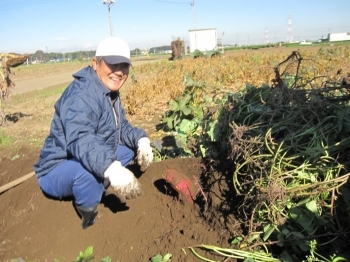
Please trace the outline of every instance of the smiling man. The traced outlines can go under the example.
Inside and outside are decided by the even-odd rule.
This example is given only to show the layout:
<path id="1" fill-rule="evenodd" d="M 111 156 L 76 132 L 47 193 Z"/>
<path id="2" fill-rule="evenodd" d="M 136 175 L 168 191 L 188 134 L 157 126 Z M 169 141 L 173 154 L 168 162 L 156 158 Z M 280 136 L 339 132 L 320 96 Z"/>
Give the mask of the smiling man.
<path id="1" fill-rule="evenodd" d="M 120 100 L 119 91 L 128 77 L 131 64 L 129 46 L 125 41 L 117 37 L 108 37 L 98 45 L 95 56 L 92 61 L 92 65 L 85 68 L 73 75 L 74 79 L 55 104 L 55 111 L 49 134 L 46 139 L 40 154 L 39 161 L 33 166 L 40 186 L 45 195 L 58 199 L 72 197 L 76 208 L 82 218 L 82 225 L 84 229 L 94 224 L 97 214 L 98 205 L 106 188 L 111 185 L 122 202 L 140 195 L 141 189 L 139 182 L 131 171 L 125 167 L 135 158 L 143 171 L 153 162 L 153 154 L 149 139 L 143 130 L 133 126 L 127 120 Z"/>

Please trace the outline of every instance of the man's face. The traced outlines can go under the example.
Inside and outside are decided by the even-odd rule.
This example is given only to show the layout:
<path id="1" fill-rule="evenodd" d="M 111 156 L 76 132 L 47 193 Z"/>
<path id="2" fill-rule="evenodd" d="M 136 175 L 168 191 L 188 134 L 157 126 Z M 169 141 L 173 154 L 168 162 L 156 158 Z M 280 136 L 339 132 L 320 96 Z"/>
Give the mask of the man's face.
<path id="1" fill-rule="evenodd" d="M 104 59 L 101 59 L 100 62 L 95 58 L 93 58 L 92 65 L 95 71 L 99 78 L 102 82 L 109 90 L 114 91 L 118 91 L 122 86 L 124 84 L 128 77 L 130 65 L 126 63 L 114 64 L 109 64 L 104 61 Z"/>

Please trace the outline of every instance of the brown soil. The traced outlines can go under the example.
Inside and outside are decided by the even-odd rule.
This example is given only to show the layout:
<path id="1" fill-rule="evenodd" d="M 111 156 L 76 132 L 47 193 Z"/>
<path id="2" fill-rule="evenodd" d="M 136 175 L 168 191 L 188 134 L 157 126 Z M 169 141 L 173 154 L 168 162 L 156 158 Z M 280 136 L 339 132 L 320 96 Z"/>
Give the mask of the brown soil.
<path id="1" fill-rule="evenodd" d="M 173 261 L 197 261 L 194 256 L 187 247 L 197 245 L 202 243 L 220 245 L 227 245 L 227 238 L 224 229 L 211 227 L 205 220 L 198 204 L 191 204 L 186 201 L 179 201 L 175 192 L 165 181 L 161 176 L 167 168 L 172 168 L 188 174 L 197 174 L 201 172 L 198 161 L 194 159 L 172 159 L 153 164 L 138 180 L 142 183 L 143 193 L 140 197 L 129 201 L 124 205 L 120 203 L 111 190 L 99 206 L 99 215 L 95 225 L 85 230 L 80 227 L 81 221 L 74 209 L 71 200 L 57 201 L 46 198 L 42 193 L 34 177 L 1 195 L 1 202 L 0 206 L 1 218 L 0 233 L 1 231 L 0 260 L 5 261 L 9 259 L 21 257 L 25 260 L 50 261 L 57 259 L 61 261 L 72 261 L 78 254 L 89 246 L 93 246 L 96 260 L 97 261 L 108 255 L 113 261 L 149 261 L 149 258 L 159 253 L 164 255 L 168 252 L 173 254 Z M 30 158 L 17 164 L 8 165 L 9 171 L 15 169 L 28 170 L 35 161 L 37 153 Z"/>
<path id="2" fill-rule="evenodd" d="M 95 225 L 85 230 L 80 227 L 81 220 L 73 207 L 72 200 L 57 201 L 45 197 L 39 188 L 36 178 L 32 177 L 26 181 L 0 194 L 0 261 L 8 261 L 19 257 L 27 261 L 72 261 L 90 245 L 94 248 L 95 261 L 99 261 L 108 255 L 113 261 L 149 261 L 154 255 L 172 253 L 172 261 L 200 261 L 187 247 L 206 244 L 228 247 L 230 238 L 235 234 L 239 234 L 240 224 L 232 219 L 227 227 L 228 218 L 216 208 L 220 202 L 224 185 L 219 185 L 220 173 L 210 171 L 211 185 L 203 188 L 205 195 L 211 199 L 210 205 L 206 204 L 203 196 L 199 194 L 194 204 L 179 198 L 177 192 L 164 180 L 164 171 L 170 168 L 174 169 L 190 177 L 203 177 L 208 173 L 199 159 L 183 158 L 176 158 L 153 163 L 145 173 L 141 174 L 137 168 L 130 166 L 142 184 L 143 194 L 139 197 L 129 201 L 123 206 L 110 189 L 99 206 L 99 215 Z M 2 129 L 18 138 L 8 147 L 0 147 L 0 187 L 33 171 L 32 167 L 38 158 L 42 142 L 48 133 L 53 110 L 52 106 L 60 94 L 53 95 L 37 100 L 38 94 L 36 90 L 16 95 L 12 99 L 21 102 L 10 104 L 6 111 L 8 123 Z M 151 136 L 155 133 L 159 118 L 147 120 L 132 117 L 130 121 L 146 130 Z M 63 79 L 58 75 L 52 75 L 50 79 L 51 84 Z M 199 250 L 198 252 L 210 258 L 219 258 Z M 47 93 L 55 90 L 56 86 L 45 89 Z M 36 81 L 41 82 L 39 77 Z"/>

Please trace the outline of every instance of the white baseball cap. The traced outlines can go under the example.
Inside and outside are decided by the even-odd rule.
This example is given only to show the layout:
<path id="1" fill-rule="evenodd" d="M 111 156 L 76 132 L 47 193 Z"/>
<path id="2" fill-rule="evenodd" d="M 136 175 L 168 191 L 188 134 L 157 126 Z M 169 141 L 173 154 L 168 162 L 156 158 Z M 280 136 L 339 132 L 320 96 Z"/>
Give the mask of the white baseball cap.
<path id="1" fill-rule="evenodd" d="M 127 63 L 131 66 L 130 55 L 130 50 L 129 46 L 125 41 L 118 37 L 109 37 L 100 42 L 96 50 L 96 52 L 95 56 L 98 57 L 103 57 L 106 63 L 111 64 Z"/>

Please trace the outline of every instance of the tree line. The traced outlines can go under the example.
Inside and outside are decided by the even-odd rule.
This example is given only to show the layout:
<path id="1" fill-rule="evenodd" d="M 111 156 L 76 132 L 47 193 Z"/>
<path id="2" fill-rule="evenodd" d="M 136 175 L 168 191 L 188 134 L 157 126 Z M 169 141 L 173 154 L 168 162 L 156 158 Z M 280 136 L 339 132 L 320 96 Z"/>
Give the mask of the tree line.
<path id="1" fill-rule="evenodd" d="M 30 63 L 41 62 L 52 62 L 71 61 L 76 60 L 80 61 L 92 59 L 95 54 L 95 50 L 85 51 L 81 51 L 61 53 L 57 53 L 53 52 L 47 53 L 41 50 L 39 50 L 34 53 L 28 55 L 28 60 Z M 170 44 L 169 46 L 165 46 L 153 47 L 148 50 L 144 50 L 137 48 L 133 50 L 131 50 L 131 56 L 137 56 L 145 53 L 146 52 L 149 54 L 156 54 L 163 53 L 171 51 L 171 49 Z"/>

